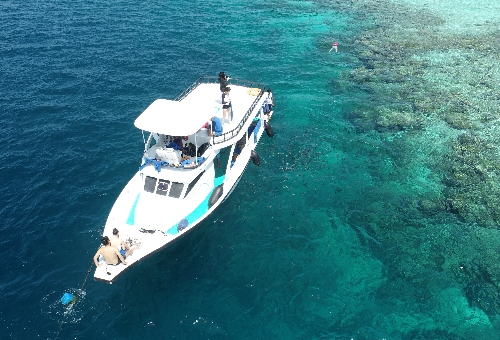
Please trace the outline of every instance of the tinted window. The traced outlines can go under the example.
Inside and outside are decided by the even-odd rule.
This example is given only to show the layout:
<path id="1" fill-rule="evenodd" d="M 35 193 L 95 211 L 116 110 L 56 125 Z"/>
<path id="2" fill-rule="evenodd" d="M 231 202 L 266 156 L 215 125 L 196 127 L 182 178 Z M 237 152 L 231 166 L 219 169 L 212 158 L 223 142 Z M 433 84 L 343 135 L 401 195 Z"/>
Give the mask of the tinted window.
<path id="1" fill-rule="evenodd" d="M 155 145 L 157 142 L 155 136 L 158 136 L 155 134 L 151 134 L 151 138 L 150 142 L 148 146 L 148 149 Z"/>
<path id="2" fill-rule="evenodd" d="M 171 188 L 169 193 L 169 197 L 178 198 L 179 198 L 182 192 L 184 184 L 182 183 L 172 182 Z"/>
<path id="3" fill-rule="evenodd" d="M 153 177 L 147 176 L 145 180 L 144 189 L 144 191 L 148 192 L 153 193 L 156 185 L 157 180 L 158 179 Z"/>
<path id="4" fill-rule="evenodd" d="M 158 185 L 156 193 L 160 195 L 164 195 L 165 196 L 167 192 L 168 188 L 170 182 L 168 180 L 164 180 L 160 179 L 158 182 Z"/>
<path id="5" fill-rule="evenodd" d="M 188 186 L 185 196 L 186 197 L 201 177 L 203 175 L 204 171 L 198 175 Z"/>

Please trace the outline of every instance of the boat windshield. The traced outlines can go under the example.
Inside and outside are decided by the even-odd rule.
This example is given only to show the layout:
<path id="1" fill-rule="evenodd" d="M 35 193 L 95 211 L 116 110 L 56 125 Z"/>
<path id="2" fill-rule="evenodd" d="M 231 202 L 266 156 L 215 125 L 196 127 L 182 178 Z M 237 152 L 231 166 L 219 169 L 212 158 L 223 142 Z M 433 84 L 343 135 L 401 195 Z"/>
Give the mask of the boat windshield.
<path id="1" fill-rule="evenodd" d="M 150 176 L 146 176 L 144 183 L 144 192 L 155 193 L 159 195 L 166 196 L 174 198 L 180 198 L 184 188 L 184 183 L 176 182 L 171 182 L 168 180 L 162 179 L 158 179 L 154 177 Z"/>
<path id="2" fill-rule="evenodd" d="M 149 176 L 147 176 L 145 180 L 144 189 L 144 191 L 148 192 L 153 193 L 155 189 L 157 181 L 157 178 Z"/>
<path id="3" fill-rule="evenodd" d="M 157 186 L 156 193 L 160 195 L 166 196 L 170 182 L 171 181 L 161 179 L 159 181 L 158 179 L 158 184 Z"/>
<path id="4" fill-rule="evenodd" d="M 184 183 L 172 182 L 172 185 L 169 193 L 169 197 L 178 198 L 181 196 L 182 191 L 184 187 Z"/>

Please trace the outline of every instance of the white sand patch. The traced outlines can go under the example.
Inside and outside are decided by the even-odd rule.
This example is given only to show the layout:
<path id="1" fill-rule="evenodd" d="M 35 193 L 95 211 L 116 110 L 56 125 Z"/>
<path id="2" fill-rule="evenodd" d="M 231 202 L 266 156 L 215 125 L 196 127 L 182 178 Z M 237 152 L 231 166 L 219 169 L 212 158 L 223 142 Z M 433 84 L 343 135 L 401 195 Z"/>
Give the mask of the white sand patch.
<path id="1" fill-rule="evenodd" d="M 426 10 L 443 19 L 445 23 L 440 29 L 450 31 L 461 34 L 466 33 L 484 32 L 486 30 L 498 30 L 500 19 L 500 1 L 496 0 L 432 0 L 428 1 L 416 0 L 393 0 L 394 3 L 403 4 L 409 4 L 416 9 Z"/>

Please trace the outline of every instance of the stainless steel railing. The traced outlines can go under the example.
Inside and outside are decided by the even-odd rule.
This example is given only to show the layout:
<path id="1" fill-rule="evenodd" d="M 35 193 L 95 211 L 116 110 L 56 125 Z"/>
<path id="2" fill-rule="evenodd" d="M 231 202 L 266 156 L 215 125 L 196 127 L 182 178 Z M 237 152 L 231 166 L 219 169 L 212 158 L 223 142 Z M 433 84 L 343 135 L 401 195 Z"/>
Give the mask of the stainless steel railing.
<path id="1" fill-rule="evenodd" d="M 226 132 L 219 136 L 213 136 L 212 144 L 214 145 L 222 143 L 234 137 L 240 132 L 244 125 L 250 117 L 260 99 L 265 91 L 265 85 L 259 83 L 253 82 L 246 80 L 234 78 L 230 78 L 228 82 L 229 85 L 235 85 L 247 87 L 252 88 L 258 88 L 261 90 L 252 104 L 245 114 L 243 118 L 236 127 L 231 130 Z M 201 84 L 208 83 L 218 83 L 218 76 L 203 76 L 198 79 L 177 97 L 173 100 L 180 101 L 183 99 L 197 87 Z"/>

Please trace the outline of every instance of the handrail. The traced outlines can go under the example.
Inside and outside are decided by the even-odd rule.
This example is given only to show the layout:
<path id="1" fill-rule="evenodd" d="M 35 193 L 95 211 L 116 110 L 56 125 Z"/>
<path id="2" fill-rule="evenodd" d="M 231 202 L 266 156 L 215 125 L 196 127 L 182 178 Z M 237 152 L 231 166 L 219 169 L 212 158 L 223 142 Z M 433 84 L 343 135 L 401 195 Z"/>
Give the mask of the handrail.
<path id="1" fill-rule="evenodd" d="M 205 77 L 201 77 L 198 79 L 191 85 L 173 100 L 176 101 L 180 101 L 183 99 L 190 93 L 199 85 L 203 83 L 202 79 Z"/>
<path id="2" fill-rule="evenodd" d="M 241 130 L 251 115 L 257 104 L 265 91 L 265 85 L 259 83 L 253 82 L 247 80 L 234 78 L 229 78 L 228 83 L 230 85 L 234 85 L 259 88 L 261 90 L 252 104 L 245 114 L 243 118 L 236 127 L 229 131 L 219 136 L 213 136 L 212 143 L 214 145 L 222 143 L 232 138 L 238 134 Z M 218 76 L 203 76 L 199 78 L 191 85 L 178 96 L 173 100 L 178 101 L 184 100 L 183 99 L 201 84 L 206 83 L 218 83 Z"/>
<path id="3" fill-rule="evenodd" d="M 250 117 L 257 104 L 261 98 L 264 92 L 264 88 L 263 87 L 250 107 L 245 114 L 243 118 L 238 124 L 236 127 L 229 131 L 219 136 L 213 136 L 213 145 L 219 144 L 224 142 L 232 138 L 233 138 L 240 132 L 244 125 Z"/>

